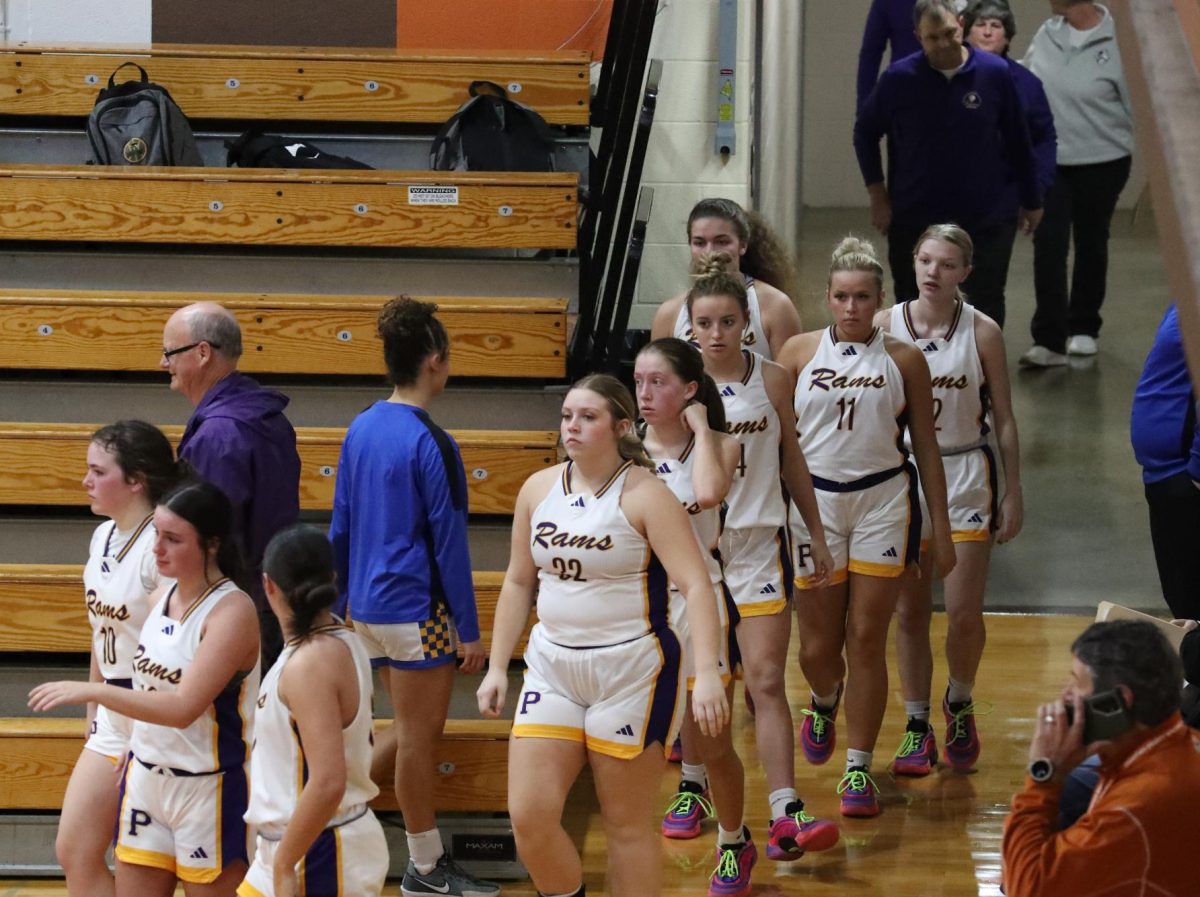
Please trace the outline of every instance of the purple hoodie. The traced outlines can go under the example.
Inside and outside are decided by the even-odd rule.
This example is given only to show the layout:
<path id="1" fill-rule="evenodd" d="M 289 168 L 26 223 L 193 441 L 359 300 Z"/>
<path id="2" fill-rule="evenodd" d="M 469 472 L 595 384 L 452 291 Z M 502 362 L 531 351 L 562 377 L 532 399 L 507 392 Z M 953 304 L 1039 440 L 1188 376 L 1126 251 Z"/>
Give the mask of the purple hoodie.
<path id="1" fill-rule="evenodd" d="M 210 388 L 192 413 L 179 446 L 179 456 L 187 460 L 199 474 L 222 489 L 233 504 L 235 525 L 256 599 L 262 600 L 258 574 L 266 545 L 275 533 L 298 520 L 300 463 L 294 429 L 283 412 L 290 400 L 279 392 L 261 387 L 255 380 L 235 371 Z"/>
<path id="2" fill-rule="evenodd" d="M 865 25 L 859 56 L 858 64 L 856 109 L 860 109 L 875 85 L 879 74 L 885 48 L 890 44 L 890 62 L 893 63 L 920 50 L 921 46 L 916 37 L 913 22 L 914 0 L 873 0 Z"/>

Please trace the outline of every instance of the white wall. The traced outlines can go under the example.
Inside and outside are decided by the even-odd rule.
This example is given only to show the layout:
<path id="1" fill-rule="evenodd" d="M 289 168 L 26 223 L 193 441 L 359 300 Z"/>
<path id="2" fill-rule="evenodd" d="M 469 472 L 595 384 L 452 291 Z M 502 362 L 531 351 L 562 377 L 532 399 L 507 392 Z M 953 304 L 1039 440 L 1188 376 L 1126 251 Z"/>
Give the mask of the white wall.
<path id="1" fill-rule="evenodd" d="M 866 207 L 867 198 L 852 146 L 858 52 L 864 24 L 872 0 L 840 0 L 829 2 L 805 2 L 804 50 L 803 155 L 803 193 L 805 204 L 812 207 Z M 1049 15 L 1048 3 L 1044 0 L 1009 0 L 1018 24 L 1010 55 L 1019 59 L 1039 26 Z M 1146 180 L 1136 153 L 1134 170 L 1120 203 L 1120 207 L 1129 208 L 1135 203 Z"/>
<path id="2" fill-rule="evenodd" d="M 718 50 L 718 5 L 716 0 L 662 0 L 649 55 L 665 63 L 642 183 L 655 189 L 654 211 L 649 225 L 631 326 L 648 327 L 655 308 L 664 300 L 686 288 L 689 259 L 685 229 L 687 215 L 698 200 L 707 196 L 725 196 L 744 204 L 749 202 L 751 145 L 750 102 L 753 67 L 754 0 L 738 0 L 739 18 L 735 112 L 737 151 L 725 159 L 714 152 L 716 109 L 714 88 Z"/>
<path id="3" fill-rule="evenodd" d="M 151 0 L 7 0 L 9 42 L 64 43 L 70 42 L 147 43 L 151 41 Z"/>

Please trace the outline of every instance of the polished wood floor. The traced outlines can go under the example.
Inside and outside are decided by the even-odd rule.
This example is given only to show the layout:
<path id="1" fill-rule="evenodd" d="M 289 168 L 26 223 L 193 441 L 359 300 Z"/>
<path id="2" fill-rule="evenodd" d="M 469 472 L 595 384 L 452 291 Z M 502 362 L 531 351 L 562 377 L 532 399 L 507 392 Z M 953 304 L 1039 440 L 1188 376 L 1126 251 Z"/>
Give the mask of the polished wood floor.
<path id="1" fill-rule="evenodd" d="M 968 776 L 939 770 L 925 780 L 894 780 L 884 769 L 901 736 L 904 723 L 893 667 L 893 697 L 877 750 L 875 779 L 881 788 L 885 811 L 876 820 L 839 820 L 835 788 L 841 767 L 841 752 L 826 767 L 809 767 L 798 757 L 797 785 L 811 813 L 841 821 L 841 842 L 835 849 L 790 863 L 774 863 L 764 858 L 767 815 L 764 781 L 754 759 L 753 731 L 738 692 L 734 721 L 739 749 L 748 769 L 748 822 L 760 844 L 760 860 L 753 877 L 755 897 L 862 895 L 897 897 L 991 897 L 1000 893 L 1000 830 L 1012 794 L 1021 783 L 1036 704 L 1058 694 L 1070 670 L 1069 643 L 1090 621 L 1078 616 L 1022 615 L 988 615 L 989 642 L 976 688 L 976 698 L 992 702 L 993 711 L 978 721 L 984 747 L 978 771 Z M 664 897 L 704 894 L 712 867 L 715 828 L 707 828 L 699 839 L 689 842 L 663 841 Z M 604 894 L 605 844 L 593 803 L 581 802 L 567 824 L 581 835 L 589 895 Z M 66 892 L 61 881 L 9 881 L 0 881 L 0 897 L 62 897 Z M 789 669 L 788 685 L 794 709 L 804 706 L 808 694 L 798 669 Z M 530 882 L 513 882 L 504 886 L 505 897 L 537 897 Z M 675 788 L 677 769 L 671 767 L 662 784 L 663 806 Z M 934 615 L 935 646 L 944 637 L 945 617 Z M 946 674 L 940 660 L 935 668 L 935 691 L 940 690 Z M 392 883 L 384 894 L 399 895 L 398 883 Z"/>

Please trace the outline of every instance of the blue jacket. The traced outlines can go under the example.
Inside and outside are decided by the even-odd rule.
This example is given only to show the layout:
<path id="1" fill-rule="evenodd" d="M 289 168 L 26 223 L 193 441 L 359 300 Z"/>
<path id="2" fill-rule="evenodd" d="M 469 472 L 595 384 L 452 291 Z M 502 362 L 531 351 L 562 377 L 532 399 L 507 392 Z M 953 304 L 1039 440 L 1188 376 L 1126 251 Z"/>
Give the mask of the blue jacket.
<path id="1" fill-rule="evenodd" d="M 1057 165 L 1057 137 L 1053 115 L 1041 80 L 1018 62 L 1005 57 L 1024 108 L 1031 142 L 1036 161 L 1038 183 L 1043 199 L 1055 180 Z M 1012 187 L 1016 191 L 1015 179 Z"/>
<path id="2" fill-rule="evenodd" d="M 379 401 L 360 414 L 350 425 L 340 454 L 330 534 L 341 597 L 334 611 L 366 623 L 418 623 L 436 618 L 443 607 L 449 612 L 462 642 L 480 639 L 467 537 L 467 484 L 458 446 L 423 410 L 410 405 Z"/>
<path id="3" fill-rule="evenodd" d="M 972 232 L 1015 222 L 1019 206 L 1034 210 L 1042 207 L 1042 194 L 1024 110 L 1007 63 L 997 55 L 968 48 L 967 59 L 951 80 L 932 67 L 920 51 L 893 64 L 885 71 L 860 112 L 854 127 L 854 146 L 866 185 L 884 182 L 880 139 L 887 136 L 889 165 L 887 181 L 895 224 L 917 228 L 940 222 L 955 222 Z"/>
<path id="4" fill-rule="evenodd" d="M 187 423 L 178 451 L 204 478 L 222 489 L 233 505 L 235 529 L 250 574 L 248 585 L 257 600 L 263 599 L 258 573 L 266 545 L 275 533 L 297 521 L 299 514 L 299 490 L 300 466 L 295 431 L 283 412 L 290 400 L 279 392 L 265 388 L 249 377 L 235 371 L 214 385 L 203 397 Z"/>
<path id="5" fill-rule="evenodd" d="M 867 18 L 862 39 L 858 64 L 856 109 L 860 109 L 878 80 L 885 46 L 891 45 L 890 62 L 895 62 L 922 49 L 916 37 L 913 22 L 913 11 L 916 0 L 873 0 Z"/>
<path id="6" fill-rule="evenodd" d="M 1185 472 L 1200 483 L 1200 429 L 1196 427 L 1197 404 L 1186 363 L 1176 308 L 1172 304 L 1161 322 L 1134 393 L 1131 418 L 1131 439 L 1136 459 L 1143 469 L 1143 481 L 1149 485 Z"/>

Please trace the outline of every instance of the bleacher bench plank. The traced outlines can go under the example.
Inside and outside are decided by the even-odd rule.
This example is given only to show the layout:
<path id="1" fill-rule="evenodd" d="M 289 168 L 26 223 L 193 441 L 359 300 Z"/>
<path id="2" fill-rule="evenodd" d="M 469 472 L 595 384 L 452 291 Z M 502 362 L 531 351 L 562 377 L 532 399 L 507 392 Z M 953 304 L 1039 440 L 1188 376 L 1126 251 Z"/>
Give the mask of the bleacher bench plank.
<path id="1" fill-rule="evenodd" d="M 469 97 L 468 86 L 472 80 L 488 80 L 512 90 L 515 99 L 536 109 L 550 124 L 587 125 L 589 114 L 589 53 L 577 51 L 517 55 L 499 54 L 464 55 L 461 51 L 412 51 L 169 45 L 54 47 L 16 44 L 0 49 L 0 114 L 35 116 L 88 116 L 99 90 L 117 67 L 128 60 L 144 66 L 152 80 L 166 87 L 186 114 L 192 119 L 325 121 L 336 122 L 442 123 Z M 118 81 L 136 79 L 137 71 L 129 67 L 116 76 Z"/>
<path id="2" fill-rule="evenodd" d="M 163 324 L 175 309 L 198 300 L 214 300 L 234 312 L 242 326 L 244 350 L 240 365 L 245 372 L 375 375 L 383 373 L 381 344 L 376 334 L 376 317 L 387 296 L 289 295 L 278 294 L 43 291 L 0 289 L 0 366 L 8 369 L 157 371 L 161 360 Z M 418 297 L 438 304 L 438 316 L 450 335 L 452 370 L 457 377 L 565 377 L 566 299 Z"/>
<path id="3" fill-rule="evenodd" d="M 86 495 L 80 483 L 84 471 L 87 446 L 98 425 L 82 424 L 0 423 L 0 505 L 41 506 L 86 506 Z M 549 431 L 502 431 L 470 430 L 450 432 L 459 443 L 467 476 L 469 509 L 472 514 L 511 514 L 521 485 L 532 473 L 556 463 L 557 433 Z M 345 430 L 340 428 L 300 427 L 295 429 L 301 462 L 300 501 L 303 510 L 330 510 L 332 506 L 337 462 Z M 183 427 L 162 427 L 169 438 L 178 443 Z"/>
<path id="4" fill-rule="evenodd" d="M 48 565 L 0 564 L 0 606 L 5 610 L 0 616 L 0 653 L 25 652 L 86 653 L 90 651 L 90 630 L 84 600 L 81 565 Z M 503 580 L 503 572 L 477 571 L 473 574 L 479 623 L 485 649 L 490 651 L 491 635 L 499 593 Z M 517 646 L 516 652 L 523 652 L 533 615 Z"/>
<path id="5" fill-rule="evenodd" d="M 403 171 L 305 171 L 286 169 L 218 169 L 206 168 L 7 165 L 0 167 L 0 240 L 351 247 L 572 249 L 576 248 L 577 173 L 458 173 Z"/>
<path id="6" fill-rule="evenodd" d="M 78 719 L 21 717 L 0 719 L 0 810 L 60 810 L 67 782 L 83 744 L 84 720 Z M 502 720 L 452 720 L 447 723 L 438 748 L 435 799 L 437 810 L 444 812 L 496 812 L 506 809 L 507 745 L 511 724 Z M 386 788 L 372 805 L 380 810 L 396 809 L 394 794 Z M 390 724 L 389 720 L 376 720 L 377 728 Z"/>

